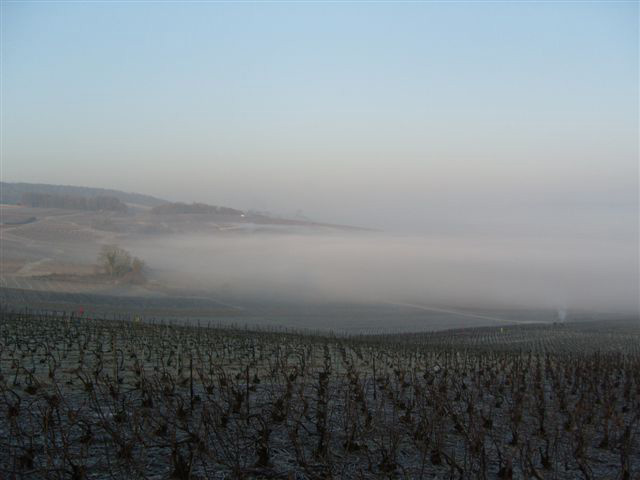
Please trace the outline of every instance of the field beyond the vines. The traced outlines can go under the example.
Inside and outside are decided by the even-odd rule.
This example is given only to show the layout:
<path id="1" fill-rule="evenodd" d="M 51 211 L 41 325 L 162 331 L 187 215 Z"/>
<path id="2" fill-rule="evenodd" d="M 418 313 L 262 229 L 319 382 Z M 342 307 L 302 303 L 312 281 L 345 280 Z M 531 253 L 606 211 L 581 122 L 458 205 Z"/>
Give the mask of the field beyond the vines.
<path id="1" fill-rule="evenodd" d="M 284 479 L 369 478 L 635 479 L 640 477 L 640 326 L 636 320 L 512 325 L 447 330 L 433 333 L 378 335 L 318 335 L 271 330 L 247 329 L 80 317 L 65 313 L 18 312 L 2 309 L 0 325 L 0 478 L 67 479 L 101 478 L 132 479 L 280 478 Z"/>

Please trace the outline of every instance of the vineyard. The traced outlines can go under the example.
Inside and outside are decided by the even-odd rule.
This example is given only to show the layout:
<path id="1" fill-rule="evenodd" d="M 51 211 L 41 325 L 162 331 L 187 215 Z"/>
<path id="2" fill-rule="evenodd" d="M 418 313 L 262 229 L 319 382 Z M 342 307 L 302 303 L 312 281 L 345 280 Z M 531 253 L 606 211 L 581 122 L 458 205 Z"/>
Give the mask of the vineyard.
<path id="1" fill-rule="evenodd" d="M 79 318 L 72 315 L 1 311 L 0 334 L 0 478 L 106 478 L 284 478 L 429 478 L 634 479 L 640 477 L 640 328 L 636 322 L 565 324 L 538 324 L 453 330 L 415 335 L 338 336 L 151 322 Z"/>

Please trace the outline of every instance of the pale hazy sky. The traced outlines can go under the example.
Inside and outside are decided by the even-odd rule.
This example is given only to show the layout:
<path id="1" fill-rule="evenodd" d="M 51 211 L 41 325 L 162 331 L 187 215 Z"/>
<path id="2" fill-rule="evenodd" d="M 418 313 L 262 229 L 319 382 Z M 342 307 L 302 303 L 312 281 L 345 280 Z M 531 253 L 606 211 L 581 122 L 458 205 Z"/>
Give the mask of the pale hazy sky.
<path id="1" fill-rule="evenodd" d="M 638 188 L 638 2 L 306 3 L 2 2 L 2 180 L 85 185 L 136 191 L 175 200 L 196 201 L 286 213 L 298 210 L 320 220 L 402 229 L 480 225 L 498 229 L 535 224 L 550 231 L 575 221 L 579 232 L 607 232 L 611 225 L 637 236 Z"/>

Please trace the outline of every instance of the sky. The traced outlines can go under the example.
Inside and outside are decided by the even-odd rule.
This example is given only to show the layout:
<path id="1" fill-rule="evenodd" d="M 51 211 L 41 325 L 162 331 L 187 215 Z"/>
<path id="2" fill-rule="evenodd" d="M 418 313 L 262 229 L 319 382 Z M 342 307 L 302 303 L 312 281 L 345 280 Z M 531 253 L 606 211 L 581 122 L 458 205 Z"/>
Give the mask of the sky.
<path id="1" fill-rule="evenodd" d="M 146 193 L 173 200 L 197 201 L 289 215 L 299 213 L 318 220 L 398 231 L 434 231 L 517 232 L 619 237 L 638 241 L 638 2 L 244 2 L 6 2 L 2 3 L 1 35 L 2 73 L 2 180 L 94 186 Z"/>

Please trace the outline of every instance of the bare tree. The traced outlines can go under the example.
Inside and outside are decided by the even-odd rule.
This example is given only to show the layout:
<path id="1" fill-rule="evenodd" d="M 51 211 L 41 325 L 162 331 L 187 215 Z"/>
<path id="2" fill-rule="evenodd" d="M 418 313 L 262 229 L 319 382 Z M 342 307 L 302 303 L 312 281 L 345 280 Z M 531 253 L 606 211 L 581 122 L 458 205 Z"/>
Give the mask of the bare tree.
<path id="1" fill-rule="evenodd" d="M 116 245 L 104 245 L 99 253 L 98 260 L 100 266 L 104 269 L 105 273 L 112 277 L 121 277 L 131 272 L 138 274 L 141 273 L 144 266 L 144 262 L 136 257 L 134 257 L 127 251 Z"/>
<path id="2" fill-rule="evenodd" d="M 142 274 L 146 266 L 145 262 L 137 257 L 133 257 L 131 264 L 131 272 L 135 274 Z"/>

